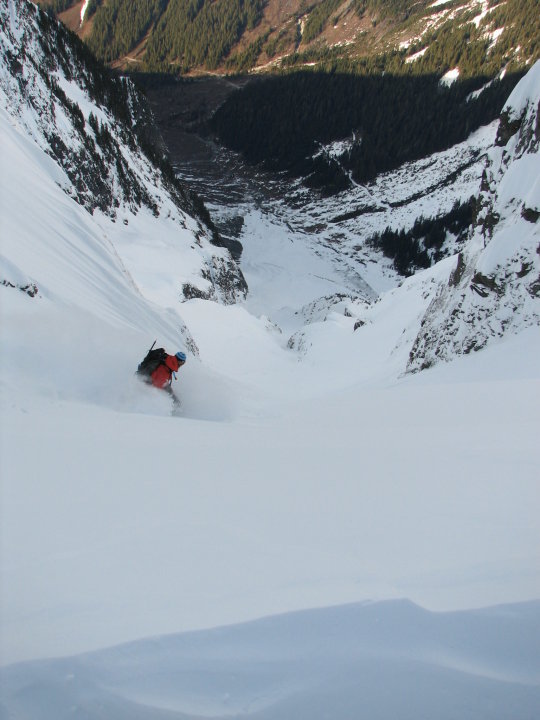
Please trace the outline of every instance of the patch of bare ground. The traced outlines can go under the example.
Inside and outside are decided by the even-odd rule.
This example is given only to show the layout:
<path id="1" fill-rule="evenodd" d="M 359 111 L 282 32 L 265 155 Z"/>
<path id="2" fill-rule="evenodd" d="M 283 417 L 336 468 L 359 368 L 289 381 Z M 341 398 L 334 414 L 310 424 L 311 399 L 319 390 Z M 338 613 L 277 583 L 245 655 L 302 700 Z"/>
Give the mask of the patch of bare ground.
<path id="1" fill-rule="evenodd" d="M 84 4 L 84 0 L 79 0 L 73 4 L 66 10 L 61 13 L 57 16 L 60 21 L 73 32 L 76 32 L 80 38 L 84 40 L 91 34 L 92 20 L 81 25 L 80 17 L 82 8 Z M 34 0 L 35 4 L 43 8 L 49 7 L 53 4 L 53 0 Z"/>
<path id="2" fill-rule="evenodd" d="M 278 28 L 285 24 L 291 18 L 295 18 L 300 14 L 305 5 L 303 0 L 274 0 L 270 0 L 265 7 L 263 20 L 269 27 Z"/>
<path id="3" fill-rule="evenodd" d="M 263 10 L 263 16 L 259 24 L 251 30 L 245 31 L 241 38 L 232 51 L 231 56 L 240 53 L 261 37 L 268 34 L 269 41 L 280 36 L 286 46 L 284 50 L 285 54 L 294 52 L 295 48 L 297 17 L 302 14 L 305 4 L 305 0 L 270 0 Z M 263 60 L 265 61 L 263 52 Z"/>
<path id="4" fill-rule="evenodd" d="M 77 3 L 58 15 L 59 20 L 71 30 L 75 32 L 79 31 L 81 24 L 80 17 L 82 8 L 84 4 L 83 0 Z"/>
<path id="5" fill-rule="evenodd" d="M 321 34 L 313 42 L 323 41 L 330 46 L 346 43 L 354 39 L 359 32 L 370 30 L 372 29 L 371 21 L 365 17 L 361 19 L 356 12 L 350 0 L 347 0 L 331 15 L 326 26 Z"/>
<path id="6" fill-rule="evenodd" d="M 89 19 L 84 21 L 83 25 L 81 26 L 77 32 L 78 36 L 83 40 L 86 41 L 91 35 L 94 22 L 94 14 Z"/>

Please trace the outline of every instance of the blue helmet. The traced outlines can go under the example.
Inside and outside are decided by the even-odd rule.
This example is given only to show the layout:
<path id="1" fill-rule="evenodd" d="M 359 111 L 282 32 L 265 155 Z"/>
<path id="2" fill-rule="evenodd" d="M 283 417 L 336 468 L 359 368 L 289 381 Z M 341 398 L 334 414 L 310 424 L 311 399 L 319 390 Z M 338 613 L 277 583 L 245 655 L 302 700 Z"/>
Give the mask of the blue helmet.
<path id="1" fill-rule="evenodd" d="M 175 356 L 179 361 L 180 362 L 186 362 L 186 354 L 183 352 L 180 351 L 176 353 Z"/>

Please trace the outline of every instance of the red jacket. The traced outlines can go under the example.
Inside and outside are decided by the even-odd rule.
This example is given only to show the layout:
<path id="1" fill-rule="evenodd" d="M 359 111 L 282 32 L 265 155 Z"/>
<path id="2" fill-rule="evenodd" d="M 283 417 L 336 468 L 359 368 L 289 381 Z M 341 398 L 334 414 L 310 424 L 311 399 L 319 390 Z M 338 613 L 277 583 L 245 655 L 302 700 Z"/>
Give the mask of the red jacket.
<path id="1" fill-rule="evenodd" d="M 155 371 L 151 375 L 151 380 L 153 385 L 158 388 L 164 388 L 171 383 L 172 376 L 172 372 L 176 372 L 179 368 L 179 362 L 176 356 L 172 355 L 167 355 L 165 362 L 159 365 Z"/>

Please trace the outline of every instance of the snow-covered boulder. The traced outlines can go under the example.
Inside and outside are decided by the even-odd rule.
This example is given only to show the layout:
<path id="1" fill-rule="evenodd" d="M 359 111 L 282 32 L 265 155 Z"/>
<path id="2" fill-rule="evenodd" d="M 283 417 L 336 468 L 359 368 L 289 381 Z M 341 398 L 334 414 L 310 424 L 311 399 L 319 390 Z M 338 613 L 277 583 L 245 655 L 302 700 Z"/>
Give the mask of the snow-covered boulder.
<path id="1" fill-rule="evenodd" d="M 540 117 L 540 62 L 537 62 L 515 88 L 503 109 L 496 144 L 489 152 L 478 204 L 478 215 L 466 248 L 456 258 L 455 268 L 448 281 L 440 289 L 424 315 L 422 326 L 410 352 L 408 371 L 416 371 L 430 366 L 439 360 L 449 360 L 458 355 L 481 349 L 489 342 L 508 333 L 517 333 L 530 326 L 540 325 Z"/>

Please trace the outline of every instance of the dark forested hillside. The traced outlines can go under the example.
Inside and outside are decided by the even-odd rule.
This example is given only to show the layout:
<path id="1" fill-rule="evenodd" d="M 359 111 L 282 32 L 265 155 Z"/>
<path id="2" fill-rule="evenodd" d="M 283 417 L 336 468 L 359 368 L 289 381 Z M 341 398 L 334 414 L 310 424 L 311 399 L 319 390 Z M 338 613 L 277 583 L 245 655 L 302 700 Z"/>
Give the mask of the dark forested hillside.
<path id="1" fill-rule="evenodd" d="M 111 0 L 106 4 L 95 8 L 92 31 L 88 41 L 89 46 L 96 55 L 106 62 L 110 62 L 125 55 L 135 47 L 142 39 L 155 22 L 159 19 L 167 4 L 165 0 L 138 0 L 129 4 L 121 0 Z"/>
<path id="2" fill-rule="evenodd" d="M 476 128 L 496 118 L 509 94 L 519 79 L 519 74 L 509 75 L 490 84 L 477 96 L 470 96 L 473 91 L 487 84 L 487 78 L 478 78 L 455 83 L 449 87 L 442 85 L 436 75 L 415 76 L 330 74 L 314 72 L 303 72 L 256 81 L 230 97 L 212 118 L 211 127 L 223 142 L 233 149 L 242 152 L 248 161 L 254 163 L 264 162 L 274 170 L 288 170 L 294 174 L 308 176 L 308 184 L 341 190 L 349 170 L 354 180 L 365 183 L 381 172 L 392 169 L 403 163 L 447 148 L 463 140 Z M 313 156 L 319 145 L 346 138 L 351 138 L 349 149 L 337 161 Z"/>
<path id="3" fill-rule="evenodd" d="M 438 217 L 432 218 L 419 217 L 409 230 L 394 230 L 388 227 L 382 233 L 377 233 L 367 240 L 369 244 L 382 250 L 385 256 L 393 259 L 395 268 L 401 275 L 413 275 L 417 269 L 426 268 L 445 257 L 445 242 L 448 234 L 453 235 L 457 246 L 461 247 L 473 222 L 476 205 L 476 198 L 472 197 L 465 203 L 456 202 L 450 212 Z"/>
<path id="4" fill-rule="evenodd" d="M 227 146 L 243 153 L 247 160 L 303 177 L 306 184 L 332 194 L 354 182 L 369 182 L 379 173 L 461 142 L 475 129 L 497 117 L 506 98 L 525 69 L 540 56 L 540 17 L 537 0 L 448 0 L 440 5 L 427 0 L 290 0 L 285 4 L 277 0 L 90 0 L 80 30 L 93 52 L 106 62 L 131 71 L 187 75 L 200 72 L 247 73 L 261 65 L 267 73 L 232 95 L 213 117 L 210 128 Z M 336 157 L 320 147 L 341 139 L 350 139 L 347 151 Z M 61 12 L 71 0 L 44 0 Z M 441 83 L 441 78 L 451 69 L 451 81 Z"/>
<path id="5" fill-rule="evenodd" d="M 91 0 L 80 23 L 80 0 L 37 0 L 50 7 L 88 42 L 96 55 L 104 61 L 142 71 L 183 73 L 208 70 L 226 72 L 264 67 L 272 70 L 316 64 L 321 69 L 354 72 L 369 58 L 386 56 L 385 65 L 392 57 L 392 72 L 410 61 L 418 73 L 441 72 L 457 66 L 464 75 L 495 74 L 508 65 L 510 70 L 522 67 L 540 56 L 540 16 L 538 0 L 450 0 L 438 5 L 429 0 L 288 0 L 287 4 L 278 0 Z"/>
<path id="6" fill-rule="evenodd" d="M 240 38 L 244 31 L 254 27 L 260 19 L 264 0 L 225 0 L 215 3 L 196 0 L 110 0 L 95 12 L 89 43 L 94 52 L 108 63 L 125 55 L 144 39 L 147 32 L 151 30 L 146 46 L 143 66 L 148 70 L 169 71 L 186 71 L 195 66 L 204 65 L 214 69 Z"/>

